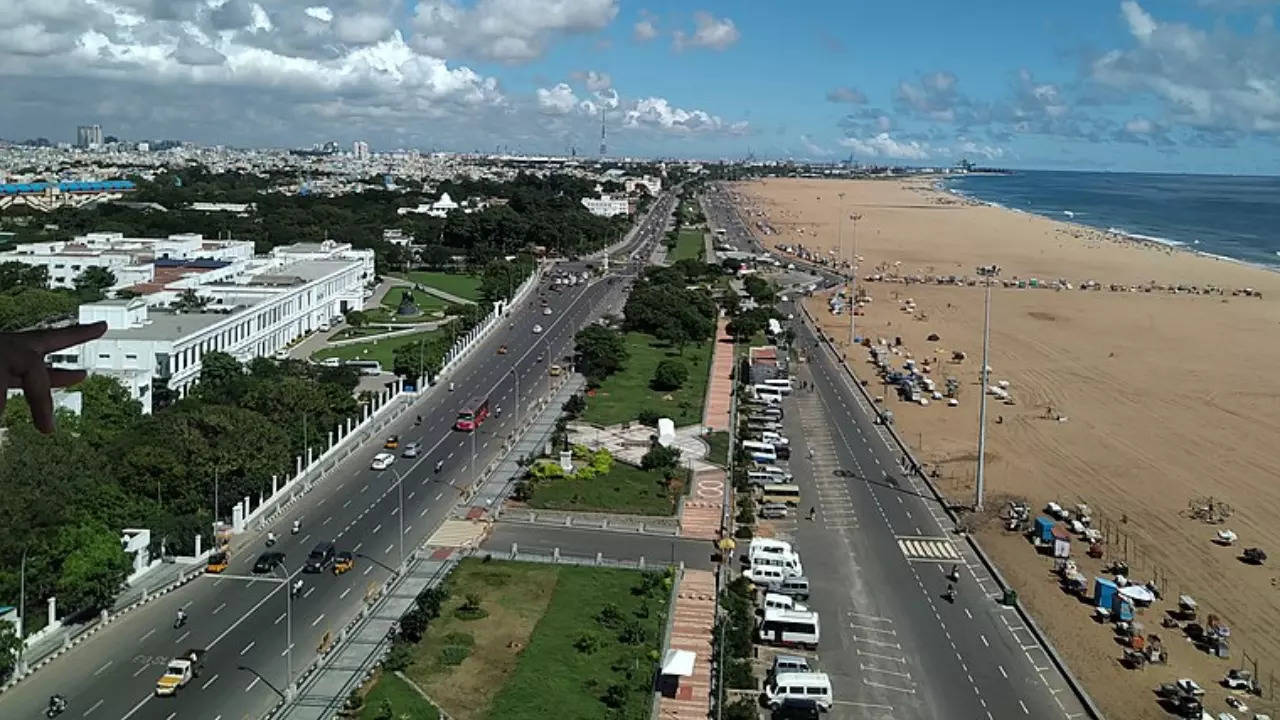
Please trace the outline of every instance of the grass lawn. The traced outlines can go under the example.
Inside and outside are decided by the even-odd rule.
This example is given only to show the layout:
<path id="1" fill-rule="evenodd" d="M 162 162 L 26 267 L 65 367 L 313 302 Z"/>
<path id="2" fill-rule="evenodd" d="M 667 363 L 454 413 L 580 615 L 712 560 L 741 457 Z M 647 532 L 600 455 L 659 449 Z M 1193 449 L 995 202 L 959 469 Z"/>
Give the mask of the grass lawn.
<path id="1" fill-rule="evenodd" d="M 754 347 L 767 346 L 772 344 L 763 331 L 754 334 L 748 341 L 735 344 L 735 360 L 747 356 L 750 347 Z"/>
<path id="2" fill-rule="evenodd" d="M 420 291 L 415 291 L 411 288 L 403 286 L 395 286 L 388 290 L 380 304 L 387 309 L 393 320 L 394 314 L 400 303 L 404 292 L 409 291 L 413 294 L 414 302 L 424 315 L 430 315 L 435 312 L 448 310 L 450 303 L 436 296 Z"/>
<path id="3" fill-rule="evenodd" d="M 669 590 L 662 582 L 648 592 L 639 592 L 645 575 L 635 571 L 578 567 L 558 567 L 558 579 L 552 601 L 521 656 L 516 671 L 494 699 L 488 717 L 492 720 L 597 720 L 604 718 L 647 720 L 651 712 L 651 680 L 666 613 Z M 623 623 L 632 624 L 642 636 L 634 645 L 622 642 L 620 629 L 603 626 L 597 618 L 606 605 L 616 606 Z M 619 710 L 615 715 L 601 698 L 612 695 Z M 594 652 L 584 652 L 575 647 L 579 644 L 596 644 Z"/>
<path id="4" fill-rule="evenodd" d="M 481 282 L 480 276 L 474 275 L 433 271 L 412 271 L 401 276 L 413 282 L 432 287 L 462 298 L 477 301 L 481 300 L 479 290 Z"/>
<path id="5" fill-rule="evenodd" d="M 684 228 L 679 231 L 676 245 L 669 258 L 672 263 L 684 259 L 702 259 L 705 248 L 702 230 Z"/>
<path id="6" fill-rule="evenodd" d="M 652 668 L 649 652 L 657 650 L 669 591 L 661 582 L 646 592 L 633 593 L 643 582 L 645 575 L 632 571 L 465 559 L 449 579 L 450 593 L 439 618 L 431 622 L 406 675 L 420 685 L 450 716 L 459 720 L 579 720 L 594 720 L 610 715 L 601 698 L 612 684 L 624 686 L 613 694 L 622 700 L 624 717 L 642 720 L 650 716 L 649 678 Z M 634 645 L 621 643 L 618 630 L 601 627 L 595 617 L 610 602 L 642 629 L 645 641 Z M 463 621 L 454 613 L 468 595 L 477 595 L 486 617 Z M 593 653 L 580 652 L 574 645 L 585 632 L 593 634 Z M 470 647 L 465 659 L 457 662 L 459 653 L 446 651 L 446 647 Z M 636 614 L 643 604 L 647 618 Z"/>
<path id="7" fill-rule="evenodd" d="M 373 687 L 366 696 L 364 705 L 359 714 L 359 720 L 375 720 L 378 716 L 380 708 L 384 700 L 390 701 L 394 718 L 408 717 L 412 720 L 438 720 L 440 716 L 438 711 L 413 688 L 403 680 L 391 673 L 382 672 Z"/>
<path id="8" fill-rule="evenodd" d="M 404 335 L 382 340 L 376 340 L 320 350 L 312 355 L 312 359 L 319 360 L 330 357 L 337 357 L 344 361 L 351 360 L 374 360 L 380 363 L 383 370 L 389 373 L 392 368 L 395 349 L 404 345 L 416 343 L 421 339 L 430 339 L 442 331 L 434 331 Z"/>
<path id="9" fill-rule="evenodd" d="M 616 460 L 608 474 L 591 480 L 577 480 L 569 478 L 541 481 L 528 503 L 531 507 L 544 509 L 670 516 L 675 510 L 674 496 L 661 474 L 649 472 Z"/>
<path id="10" fill-rule="evenodd" d="M 729 431 L 717 431 L 705 435 L 703 439 L 706 441 L 709 447 L 709 452 L 706 460 L 719 465 L 728 467 L 728 455 L 730 436 Z"/>
<path id="11" fill-rule="evenodd" d="M 682 355 L 644 333 L 632 332 L 624 336 L 630 356 L 624 370 L 609 377 L 587 397 L 587 407 L 582 418 L 585 422 L 607 425 L 636 420 L 642 410 L 649 409 L 672 418 L 677 427 L 701 422 L 713 346 L 711 342 L 686 345 Z M 659 393 L 649 387 L 654 370 L 660 361 L 668 358 L 681 359 L 689 369 L 689 378 L 679 390 Z"/>

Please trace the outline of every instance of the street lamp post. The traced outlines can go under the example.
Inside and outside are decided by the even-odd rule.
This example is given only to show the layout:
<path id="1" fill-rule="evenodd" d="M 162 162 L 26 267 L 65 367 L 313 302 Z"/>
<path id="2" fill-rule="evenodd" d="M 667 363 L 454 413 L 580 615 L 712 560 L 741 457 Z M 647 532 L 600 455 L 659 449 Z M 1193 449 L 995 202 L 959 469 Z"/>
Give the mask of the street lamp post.
<path id="1" fill-rule="evenodd" d="M 291 577 L 282 564 L 276 566 L 276 569 L 285 569 L 285 576 L 281 581 L 284 587 L 286 599 L 286 669 L 285 700 L 292 700 L 294 689 L 292 678 L 292 602 L 292 592 Z"/>
<path id="2" fill-rule="evenodd" d="M 510 371 L 514 378 L 515 384 L 515 405 L 516 411 L 517 433 L 521 423 L 521 419 L 519 383 L 519 374 L 517 371 L 517 367 L 513 367 Z"/>
<path id="3" fill-rule="evenodd" d="M 982 365 L 980 373 L 980 409 L 977 465 L 975 479 L 975 512 L 980 512 L 983 508 L 984 499 L 985 449 L 986 433 L 985 429 L 986 415 L 986 395 L 989 382 L 988 365 L 991 285 L 989 276 L 985 285 L 984 320 Z"/>
<path id="4" fill-rule="evenodd" d="M 404 544 L 404 524 L 403 477 L 392 467 L 392 472 L 396 479 L 396 483 L 398 495 L 399 537 L 398 543 L 399 555 L 399 563 L 397 573 L 403 573 L 405 565 Z"/>

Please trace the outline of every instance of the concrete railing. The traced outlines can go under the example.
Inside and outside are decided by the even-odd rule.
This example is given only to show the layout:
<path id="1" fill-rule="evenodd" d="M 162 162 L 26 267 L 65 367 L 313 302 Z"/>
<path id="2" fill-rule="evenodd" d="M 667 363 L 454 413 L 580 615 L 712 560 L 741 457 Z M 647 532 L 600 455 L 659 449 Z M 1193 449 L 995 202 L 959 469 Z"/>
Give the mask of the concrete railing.
<path id="1" fill-rule="evenodd" d="M 1071 672 L 1048 637 L 1021 604 L 1015 604 L 1014 609 L 1036 638 L 1053 664 L 1091 718 L 1101 720 L 1105 717 L 1080 682 Z M 959 519 L 946 496 L 940 491 L 923 470 L 923 464 L 916 459 L 910 447 L 901 437 L 892 424 L 882 424 L 884 428 L 893 439 L 904 456 L 910 461 L 916 475 L 922 481 L 953 523 L 959 524 Z M 845 371 L 869 407 L 875 408 L 874 399 L 858 379 L 850 366 L 852 356 L 845 362 L 840 362 L 840 354 L 836 346 L 820 329 L 816 321 L 803 303 L 797 303 L 803 320 L 814 334 L 833 355 L 838 363 Z M 965 532 L 963 538 L 1002 590 L 1012 589 L 995 564 L 972 535 Z"/>

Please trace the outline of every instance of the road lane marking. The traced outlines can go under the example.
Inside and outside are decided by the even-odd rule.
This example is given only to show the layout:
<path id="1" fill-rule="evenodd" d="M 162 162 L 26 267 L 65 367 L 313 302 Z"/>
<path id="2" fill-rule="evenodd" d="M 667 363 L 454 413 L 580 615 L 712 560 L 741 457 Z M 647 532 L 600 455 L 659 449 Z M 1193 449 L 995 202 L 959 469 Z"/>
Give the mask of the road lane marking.
<path id="1" fill-rule="evenodd" d="M 368 575 L 371 571 L 373 566 L 371 565 L 366 567 L 363 573 L 363 575 Z"/>
<path id="2" fill-rule="evenodd" d="M 327 516 L 322 523 L 322 526 L 327 524 L 332 520 L 332 516 Z"/>
<path id="3" fill-rule="evenodd" d="M 371 534 L 376 534 L 381 530 L 382 526 L 380 522 L 373 530 Z"/>
<path id="4" fill-rule="evenodd" d="M 425 514 L 429 511 L 430 507 L 428 506 L 423 509 L 419 516 L 420 517 L 425 516 Z M 437 499 L 439 499 L 438 496 Z"/>
<path id="5" fill-rule="evenodd" d="M 345 508 L 349 507 L 352 501 L 349 498 L 342 506 L 345 510 Z"/>
<path id="6" fill-rule="evenodd" d="M 879 668 L 863 664 L 860 664 L 860 669 L 864 671 L 876 672 L 906 679 L 910 681 L 911 677 L 910 673 Z"/>
<path id="7" fill-rule="evenodd" d="M 133 715 L 154 697 L 153 692 L 149 692 L 146 697 L 145 697 L 140 701 L 128 712 L 120 720 L 127 720 Z"/>
<path id="8" fill-rule="evenodd" d="M 105 663 L 93 673 L 95 677 L 99 675 L 104 671 L 114 662 L 109 660 Z"/>
<path id="9" fill-rule="evenodd" d="M 357 543 L 357 545 L 353 548 L 353 552 L 358 552 L 362 546 L 363 545 L 362 541 L 361 543 Z"/>
<path id="10" fill-rule="evenodd" d="M 301 544 L 305 545 L 310 538 L 312 534 L 308 534 L 302 538 L 301 543 Z"/>
<path id="11" fill-rule="evenodd" d="M 99 707 L 104 703 L 104 699 L 99 699 L 94 705 L 84 712 L 82 716 L 86 717 Z"/>
<path id="12" fill-rule="evenodd" d="M 139 642 L 145 642 L 146 639 L 156 632 L 155 628 L 153 628 L 147 632 L 139 638 Z"/>
<path id="13" fill-rule="evenodd" d="M 259 677 L 255 676 L 248 686 L 245 688 L 244 692 L 247 693 L 251 691 L 258 683 L 260 679 Z"/>
<path id="14" fill-rule="evenodd" d="M 206 689 L 210 686 L 220 677 L 217 673 L 212 677 L 201 686 L 202 690 Z"/>
<path id="15" fill-rule="evenodd" d="M 314 620 L 311 624 L 312 627 L 314 627 L 324 618 L 324 614 L 322 613 L 321 615 Z"/>
<path id="16" fill-rule="evenodd" d="M 988 640 L 985 636 L 985 634 L 980 634 L 980 638 L 986 647 L 990 647 L 990 644 Z"/>
<path id="17" fill-rule="evenodd" d="M 339 600 L 344 599 L 351 591 L 351 587 L 347 587 L 341 594 Z"/>
<path id="18" fill-rule="evenodd" d="M 180 644 L 190 635 L 190 631 L 186 631 L 175 640 L 175 644 Z"/>
<path id="19" fill-rule="evenodd" d="M 443 494 L 443 491 L 436 496 L 435 500 L 440 500 Z"/>
<path id="20" fill-rule="evenodd" d="M 133 677 L 139 676 L 140 674 L 148 669 L 150 663 L 142 665 L 134 674 L 133 672 Z"/>
<path id="21" fill-rule="evenodd" d="M 295 646 L 293 644 L 289 644 L 280 654 L 280 656 L 283 657 Z"/>
<path id="22" fill-rule="evenodd" d="M 1029 711 L 1027 707 L 1023 701 L 1019 700 L 1019 704 L 1024 713 L 1025 714 L 1029 715 Z"/>
<path id="23" fill-rule="evenodd" d="M 221 610 L 225 608 L 226 604 L 226 602 L 222 603 L 213 610 L 212 613 L 214 615 L 218 614 Z"/>
<path id="24" fill-rule="evenodd" d="M 1005 670 L 1002 665 L 997 665 L 997 667 L 999 671 L 1003 678 L 1007 680 L 1008 678 L 1007 672 Z"/>
<path id="25" fill-rule="evenodd" d="M 287 613 L 281 613 L 276 619 L 273 623 L 274 624 L 278 624 L 287 617 Z"/>
<path id="26" fill-rule="evenodd" d="M 392 549 L 393 549 L 394 545 L 394 543 L 388 545 L 386 549 L 384 550 L 384 554 L 389 554 Z"/>

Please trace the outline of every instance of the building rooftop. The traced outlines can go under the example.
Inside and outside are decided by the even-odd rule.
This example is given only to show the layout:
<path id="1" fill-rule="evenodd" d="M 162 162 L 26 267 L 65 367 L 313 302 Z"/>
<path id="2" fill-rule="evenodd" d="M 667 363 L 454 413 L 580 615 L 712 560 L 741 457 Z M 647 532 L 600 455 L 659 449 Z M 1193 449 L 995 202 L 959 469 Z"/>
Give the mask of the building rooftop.
<path id="1" fill-rule="evenodd" d="M 144 326 L 108 330 L 104 337 L 108 339 L 149 340 L 177 340 L 187 335 L 200 331 L 226 319 L 231 313 L 195 312 L 181 314 L 151 309 L 147 313 L 147 322 Z"/>

